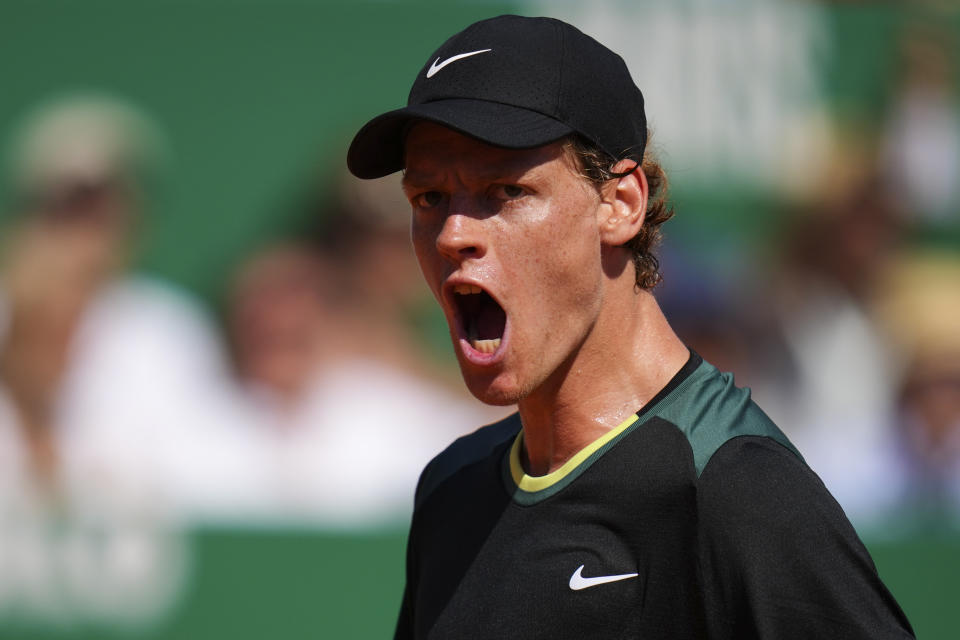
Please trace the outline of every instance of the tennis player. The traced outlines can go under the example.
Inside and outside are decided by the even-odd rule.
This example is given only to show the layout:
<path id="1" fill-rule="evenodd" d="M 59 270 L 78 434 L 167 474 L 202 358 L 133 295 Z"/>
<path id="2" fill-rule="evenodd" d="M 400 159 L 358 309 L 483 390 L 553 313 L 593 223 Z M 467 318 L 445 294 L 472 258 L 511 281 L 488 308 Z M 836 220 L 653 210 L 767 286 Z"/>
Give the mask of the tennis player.
<path id="1" fill-rule="evenodd" d="M 644 100 L 620 56 L 561 20 L 501 15 L 472 25 L 443 43 L 417 74 L 406 107 L 375 117 L 356 134 L 347 164 L 362 179 L 404 170 L 403 187 L 412 207 L 412 241 L 424 275 L 446 316 L 462 375 L 472 393 L 486 403 L 518 406 L 518 413 L 456 441 L 430 463 L 421 475 L 408 545 L 406 586 L 396 638 L 776 638 L 913 638 L 910 624 L 879 578 L 871 558 L 840 508 L 789 441 L 740 387 L 680 342 L 650 293 L 660 278 L 654 253 L 661 224 L 670 217 L 664 173 L 648 153 Z"/>

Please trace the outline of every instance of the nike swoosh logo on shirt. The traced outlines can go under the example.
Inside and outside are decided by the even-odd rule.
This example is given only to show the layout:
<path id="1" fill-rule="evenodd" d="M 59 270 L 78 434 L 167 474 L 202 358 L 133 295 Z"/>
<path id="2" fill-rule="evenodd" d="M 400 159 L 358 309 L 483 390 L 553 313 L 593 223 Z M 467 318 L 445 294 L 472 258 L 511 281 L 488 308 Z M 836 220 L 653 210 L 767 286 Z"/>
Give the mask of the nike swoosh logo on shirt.
<path id="1" fill-rule="evenodd" d="M 445 59 L 442 63 L 438 57 L 431 65 L 426 74 L 426 78 L 431 78 L 439 71 L 451 63 L 467 57 L 490 51 L 493 49 L 484 49 L 460 54 Z"/>
<path id="2" fill-rule="evenodd" d="M 585 565 L 581 565 L 576 570 L 571 577 L 569 583 L 570 590 L 580 590 L 603 584 L 637 577 L 638 573 L 623 574 L 615 575 L 591 577 L 583 577 L 582 572 Z"/>

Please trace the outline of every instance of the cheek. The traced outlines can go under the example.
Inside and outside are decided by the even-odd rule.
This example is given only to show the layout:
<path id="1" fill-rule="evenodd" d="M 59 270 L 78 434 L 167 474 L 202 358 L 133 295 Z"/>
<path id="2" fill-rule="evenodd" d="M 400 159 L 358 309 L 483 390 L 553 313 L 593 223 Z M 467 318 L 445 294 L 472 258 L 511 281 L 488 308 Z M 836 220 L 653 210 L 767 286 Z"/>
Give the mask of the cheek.
<path id="1" fill-rule="evenodd" d="M 589 311 L 595 307 L 600 288 L 600 244 L 594 229 L 570 221 L 564 225 L 554 224 L 548 229 L 541 229 L 525 234 L 528 241 L 511 247 L 507 254 L 513 256 L 511 277 L 525 284 L 523 289 L 533 294 L 533 308 L 543 316 L 549 315 L 554 322 L 560 317 Z"/>
<path id="2" fill-rule="evenodd" d="M 600 257 L 600 243 L 595 226 L 588 225 L 583 217 L 569 217 L 565 220 L 557 221 L 538 229 L 535 246 L 531 247 L 528 254 L 535 258 L 534 263 L 546 282 L 556 284 L 559 288 L 580 287 L 596 273 Z"/>
<path id="3" fill-rule="evenodd" d="M 414 224 L 411 228 L 411 240 L 414 251 L 421 273 L 434 295 L 438 297 L 439 285 L 439 275 L 436 266 L 439 259 L 436 249 L 436 244 L 433 235 L 427 230 Z"/>

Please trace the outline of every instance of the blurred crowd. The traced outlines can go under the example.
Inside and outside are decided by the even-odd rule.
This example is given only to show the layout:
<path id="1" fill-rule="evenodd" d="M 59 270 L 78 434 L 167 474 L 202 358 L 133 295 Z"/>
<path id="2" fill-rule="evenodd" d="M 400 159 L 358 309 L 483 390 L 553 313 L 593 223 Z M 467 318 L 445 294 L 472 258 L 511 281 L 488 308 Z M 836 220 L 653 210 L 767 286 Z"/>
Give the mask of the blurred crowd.
<path id="1" fill-rule="evenodd" d="M 491 417 L 466 398 L 425 355 L 402 314 L 424 292 L 407 245 L 404 214 L 394 196 L 389 213 L 376 209 L 379 194 L 359 194 L 344 180 L 306 215 L 321 226 L 259 247 L 238 268 L 225 301 L 223 328 L 191 295 L 170 283 L 132 271 L 130 260 L 160 154 L 153 126 L 141 112 L 111 97 L 76 96 L 42 107 L 23 127 L 13 155 L 17 210 L 6 233 L 2 276 L 0 366 L 0 427 L 4 508 L 23 500 L 57 503 L 88 499 L 204 520 L 308 519 L 330 526 L 381 524 L 406 513 L 422 464 L 453 438 Z"/>
<path id="2" fill-rule="evenodd" d="M 837 121 L 820 164 L 808 164 L 784 181 L 776 234 L 746 262 L 747 268 L 725 280 L 690 266 L 695 260 L 681 248 L 667 245 L 662 302 L 686 341 L 753 390 L 755 398 L 791 438 L 864 535 L 873 538 L 944 527 L 955 531 L 960 525 L 960 242 L 960 97 L 953 33 L 928 26 L 903 28 L 890 108 L 878 123 Z"/>
<path id="3" fill-rule="evenodd" d="M 163 137 L 145 113 L 112 96 L 75 95 L 38 107 L 19 129 L 9 157 L 14 206 L 4 230 L 0 276 L 0 610 L 71 624 L 93 618 L 142 622 L 163 614 L 183 585 L 187 563 L 180 534 L 186 526 L 304 526 L 346 531 L 403 526 L 412 510 L 413 492 L 422 467 L 455 437 L 506 414 L 468 399 L 455 370 L 430 356 L 406 314 L 427 302 L 409 245 L 398 183 L 365 186 L 338 176 L 331 194 L 309 199 L 304 230 L 259 246 L 238 266 L 218 314 L 173 284 L 134 270 L 139 227 L 151 210 L 151 189 L 162 173 Z"/>
<path id="4" fill-rule="evenodd" d="M 304 524 L 352 530 L 401 524 L 411 511 L 413 492 L 421 466 L 455 437 L 506 414 L 510 408 L 487 408 L 467 396 L 451 358 L 434 357 L 414 316 L 430 302 L 408 245 L 406 207 L 395 180 L 361 183 L 341 174 L 312 185 L 297 229 L 263 243 L 240 262 L 216 310 L 175 284 L 136 271 L 137 240 L 143 217 L 155 214 L 154 190 L 165 169 L 165 136 L 144 112 L 114 96 L 74 95 L 40 106 L 19 127 L 9 149 L 6 171 L 13 189 L 3 229 L 0 271 L 0 595 L 15 593 L 36 610 L 63 611 L 63 599 L 122 612 L 154 607 L 183 580 L 183 550 L 172 533 L 184 524 Z M 928 527 L 960 528 L 960 246 L 933 240 L 960 229 L 960 106 L 953 43 L 919 30 L 903 35 L 894 100 L 882 122 L 835 138 L 827 161 L 809 169 L 805 189 L 782 194 L 780 231 L 744 263 L 764 266 L 723 278 L 700 267 L 692 251 L 669 240 L 663 248 L 665 283 L 656 294 L 683 338 L 705 358 L 734 373 L 796 444 L 864 534 L 890 535 Z"/>

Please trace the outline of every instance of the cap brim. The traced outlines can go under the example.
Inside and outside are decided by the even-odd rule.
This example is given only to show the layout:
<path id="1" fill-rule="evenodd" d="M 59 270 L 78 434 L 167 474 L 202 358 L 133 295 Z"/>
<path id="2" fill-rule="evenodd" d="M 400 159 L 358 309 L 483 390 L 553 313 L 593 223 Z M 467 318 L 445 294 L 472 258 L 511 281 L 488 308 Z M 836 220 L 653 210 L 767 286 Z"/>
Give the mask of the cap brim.
<path id="1" fill-rule="evenodd" d="M 516 149 L 532 148 L 553 142 L 573 133 L 571 128 L 555 119 L 537 112 L 499 103 L 470 99 L 448 99 L 410 106 L 383 114 L 371 120 L 357 133 L 349 149 L 347 159 L 348 168 L 355 176 L 366 179 L 382 177 L 404 168 L 404 136 L 411 121 L 422 120 L 440 124 L 494 146 Z"/>

